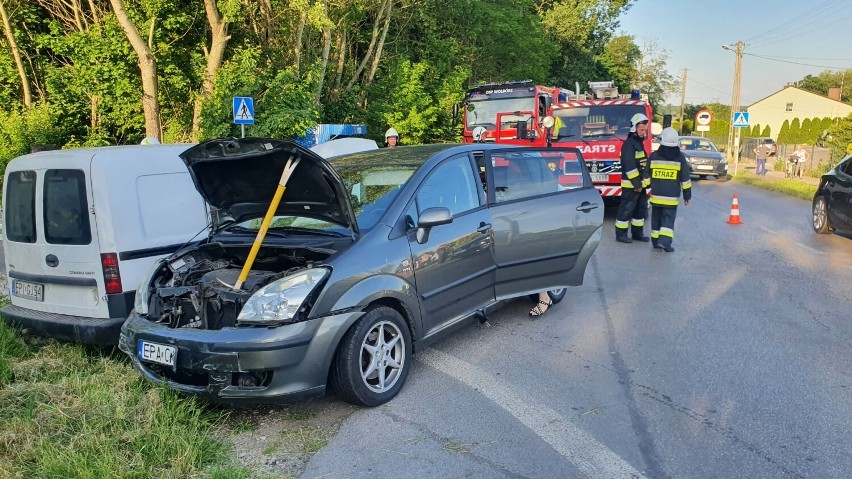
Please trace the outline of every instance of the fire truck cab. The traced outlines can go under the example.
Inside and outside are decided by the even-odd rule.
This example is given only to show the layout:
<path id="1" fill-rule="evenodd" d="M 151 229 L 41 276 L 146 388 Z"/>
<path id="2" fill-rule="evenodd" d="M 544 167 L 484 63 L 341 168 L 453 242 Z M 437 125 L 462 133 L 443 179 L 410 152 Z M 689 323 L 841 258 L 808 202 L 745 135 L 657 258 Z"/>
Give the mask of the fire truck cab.
<path id="1" fill-rule="evenodd" d="M 549 129 L 549 140 L 553 146 L 576 147 L 580 150 L 588 165 L 594 185 L 605 199 L 613 199 L 621 195 L 621 167 L 620 160 L 621 146 L 626 139 L 631 127 L 630 119 L 637 113 L 642 113 L 649 119 L 653 118 L 651 107 L 647 100 L 647 95 L 641 95 L 637 89 L 627 95 L 619 94 L 614 82 L 589 82 L 590 94 L 578 95 L 567 101 L 554 104 L 549 113 L 552 118 L 553 127 Z M 647 153 L 651 153 L 651 136 L 650 131 L 644 141 Z"/>
<path id="2" fill-rule="evenodd" d="M 542 119 L 550 112 L 553 104 L 566 101 L 574 95 L 574 91 L 534 84 L 531 80 L 500 83 L 486 83 L 476 84 L 468 91 L 462 106 L 463 128 L 463 142 L 468 143 L 474 142 L 474 130 L 480 127 L 486 129 L 478 141 L 531 145 L 545 145 L 544 130 L 541 124 Z"/>

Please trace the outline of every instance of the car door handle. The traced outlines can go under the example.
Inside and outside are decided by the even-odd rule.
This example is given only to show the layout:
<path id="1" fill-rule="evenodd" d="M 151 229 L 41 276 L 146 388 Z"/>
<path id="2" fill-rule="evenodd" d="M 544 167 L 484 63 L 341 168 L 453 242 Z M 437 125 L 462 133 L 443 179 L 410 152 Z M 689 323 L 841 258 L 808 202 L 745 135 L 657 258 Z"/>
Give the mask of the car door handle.
<path id="1" fill-rule="evenodd" d="M 493 226 L 489 223 L 484 223 L 483 221 L 477 229 L 477 231 L 483 234 L 487 233 L 492 227 Z"/>
<path id="2" fill-rule="evenodd" d="M 600 206 L 596 203 L 585 202 L 581 203 L 581 205 L 576 208 L 577 211 L 588 212 L 599 207 Z"/>

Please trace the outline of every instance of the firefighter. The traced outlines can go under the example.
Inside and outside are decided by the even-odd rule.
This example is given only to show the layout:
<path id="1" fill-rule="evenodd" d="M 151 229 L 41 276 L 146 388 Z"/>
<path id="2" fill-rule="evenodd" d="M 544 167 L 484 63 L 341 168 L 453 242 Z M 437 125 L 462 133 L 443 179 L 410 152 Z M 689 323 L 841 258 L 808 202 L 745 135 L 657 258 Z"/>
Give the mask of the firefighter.
<path id="1" fill-rule="evenodd" d="M 678 146 L 678 132 L 673 128 L 669 127 L 664 129 L 661 135 L 660 147 L 650 157 L 649 167 L 645 171 L 645 178 L 650 180 L 652 213 L 651 218 L 651 242 L 654 248 L 660 248 L 667 252 L 673 252 L 672 242 L 674 234 L 674 225 L 679 198 L 683 189 L 684 204 L 689 205 L 691 198 L 691 192 L 690 167 Z"/>
<path id="2" fill-rule="evenodd" d="M 397 146 L 399 138 L 398 132 L 392 127 L 387 130 L 385 134 L 385 138 L 386 146 L 390 148 Z"/>
<path id="3" fill-rule="evenodd" d="M 622 145 L 620 160 L 621 161 L 622 177 L 621 183 L 622 193 L 615 223 L 616 231 L 616 241 L 623 243 L 631 243 L 635 241 L 647 242 L 651 239 L 644 235 L 644 224 L 647 213 L 647 195 L 645 189 L 647 182 L 644 178 L 644 171 L 647 165 L 647 153 L 645 149 L 644 142 L 648 132 L 648 119 L 644 114 L 638 113 L 631 118 L 631 128 L 627 138 Z"/>

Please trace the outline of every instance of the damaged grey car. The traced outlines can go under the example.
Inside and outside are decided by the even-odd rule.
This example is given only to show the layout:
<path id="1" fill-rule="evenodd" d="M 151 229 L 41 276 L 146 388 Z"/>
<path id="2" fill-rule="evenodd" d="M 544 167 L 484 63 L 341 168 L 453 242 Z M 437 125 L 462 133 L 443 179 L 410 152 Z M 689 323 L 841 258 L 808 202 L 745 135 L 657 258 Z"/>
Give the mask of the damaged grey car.
<path id="1" fill-rule="evenodd" d="M 373 407 L 393 399 L 404 385 L 416 350 L 472 322 L 484 320 L 489 309 L 501 301 L 547 290 L 564 292 L 564 288 L 582 284 L 586 265 L 601 239 L 602 199 L 593 187 L 580 151 L 568 148 L 539 149 L 478 144 L 399 147 L 340 156 L 327 161 L 291 142 L 265 139 L 212 139 L 182 153 L 197 189 L 218 214 L 206 238 L 191 243 L 155 265 L 137 290 L 135 309 L 122 328 L 119 346 L 146 379 L 216 402 L 231 403 L 279 402 L 324 394 L 329 387 L 346 402 Z M 278 182 L 288 165 L 293 170 L 283 189 Z M 266 233 L 262 243 L 252 250 L 259 230 Z"/>

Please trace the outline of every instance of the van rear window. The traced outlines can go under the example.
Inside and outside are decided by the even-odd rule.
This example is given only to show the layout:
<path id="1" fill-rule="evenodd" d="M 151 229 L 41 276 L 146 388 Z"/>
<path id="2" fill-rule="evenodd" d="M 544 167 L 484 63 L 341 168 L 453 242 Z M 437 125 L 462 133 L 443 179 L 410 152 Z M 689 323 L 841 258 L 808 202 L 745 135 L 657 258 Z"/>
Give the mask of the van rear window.
<path id="1" fill-rule="evenodd" d="M 4 231 L 9 241 L 32 243 L 36 243 L 35 202 L 36 178 L 35 171 L 26 171 L 10 172 L 6 190 L 5 220 Z"/>
<path id="2" fill-rule="evenodd" d="M 44 220 L 45 238 L 48 243 L 59 244 L 85 245 L 91 243 L 91 237 L 85 179 L 85 173 L 81 170 L 57 170 L 46 170 L 44 181 Z"/>

